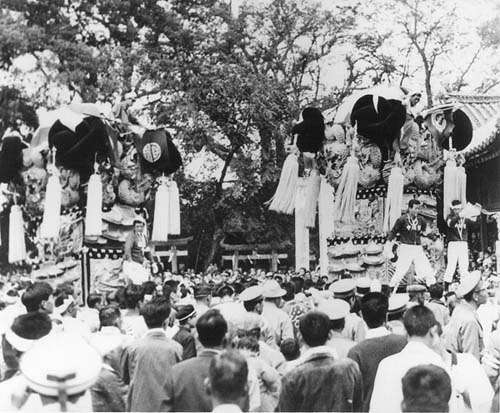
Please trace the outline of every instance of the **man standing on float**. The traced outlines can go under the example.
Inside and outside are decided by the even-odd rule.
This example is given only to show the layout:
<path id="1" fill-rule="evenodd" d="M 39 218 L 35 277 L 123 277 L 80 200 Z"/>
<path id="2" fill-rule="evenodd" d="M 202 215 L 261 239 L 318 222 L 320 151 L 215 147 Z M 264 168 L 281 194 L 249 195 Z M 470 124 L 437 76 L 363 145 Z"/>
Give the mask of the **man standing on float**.
<path id="1" fill-rule="evenodd" d="M 447 226 L 447 237 L 448 243 L 447 266 L 444 276 L 445 290 L 448 290 L 449 285 L 452 281 L 458 263 L 459 273 L 461 278 L 468 273 L 469 263 L 468 238 L 468 227 L 474 223 L 471 219 L 465 217 L 462 212 L 464 207 L 459 200 L 453 200 L 451 204 L 451 211 L 446 220 Z"/>
<path id="2" fill-rule="evenodd" d="M 395 265 L 395 271 L 390 282 L 390 287 L 396 291 L 399 284 L 409 269 L 412 263 L 414 263 L 416 275 L 418 281 L 425 281 L 428 286 L 435 283 L 435 272 L 424 252 L 421 242 L 421 236 L 426 234 L 426 222 L 418 214 L 420 203 L 417 199 L 411 199 L 408 204 L 408 212 L 397 220 L 393 228 L 388 236 L 388 241 L 385 248 L 385 254 L 387 255 L 391 246 L 391 242 L 399 235 L 398 259 Z"/>

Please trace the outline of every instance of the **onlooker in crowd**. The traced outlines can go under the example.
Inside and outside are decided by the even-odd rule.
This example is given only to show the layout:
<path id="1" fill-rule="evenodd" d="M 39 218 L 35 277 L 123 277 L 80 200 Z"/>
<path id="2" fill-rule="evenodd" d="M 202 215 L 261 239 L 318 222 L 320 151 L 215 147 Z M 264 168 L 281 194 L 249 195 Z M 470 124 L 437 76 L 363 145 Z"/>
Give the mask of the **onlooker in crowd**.
<path id="1" fill-rule="evenodd" d="M 307 349 L 301 357 L 299 365 L 284 376 L 282 380 L 282 387 L 278 407 L 278 411 L 359 411 L 362 403 L 362 378 L 357 364 L 349 359 L 337 360 L 333 350 L 326 345 L 330 334 L 330 320 L 326 314 L 314 311 L 307 314 L 300 320 L 300 331 Z"/>
<path id="2" fill-rule="evenodd" d="M 318 305 L 317 310 L 322 312 L 329 316 L 331 333 L 327 345 L 333 348 L 339 358 L 343 358 L 347 357 L 348 352 L 356 343 L 342 335 L 345 327 L 345 318 L 350 312 L 349 304 L 343 300 L 334 299 L 332 300 L 324 300 Z"/>
<path id="3" fill-rule="evenodd" d="M 450 291 L 445 294 L 445 303 L 448 309 L 450 316 L 451 316 L 457 304 L 457 297 L 455 292 L 454 291 Z"/>
<path id="4" fill-rule="evenodd" d="M 341 299 L 345 301 L 349 304 L 351 311 L 346 318 L 345 323 L 344 334 L 347 338 L 356 342 L 359 342 L 365 338 L 366 332 L 366 326 L 364 322 L 356 313 L 352 312 L 356 301 L 355 290 L 356 292 L 356 282 L 351 278 L 346 278 L 333 282 L 328 289 L 333 293 L 335 299 Z"/>
<path id="5" fill-rule="evenodd" d="M 425 296 L 427 292 L 427 288 L 423 285 L 419 284 L 412 284 L 414 285 L 410 285 L 407 287 L 407 291 L 409 298 L 409 306 L 416 305 L 423 305 L 427 301 L 426 300 Z"/>
<path id="6" fill-rule="evenodd" d="M 205 312 L 198 320 L 196 324 L 196 329 L 198 334 L 198 338 L 203 347 L 196 357 L 181 362 L 173 367 L 167 376 L 167 380 L 164 389 L 164 403 L 161 410 L 172 411 L 189 411 L 208 412 L 212 410 L 212 406 L 210 398 L 205 391 L 204 381 L 208 377 L 210 361 L 224 349 L 226 336 L 228 329 L 227 322 L 218 310 L 212 309 Z"/>
<path id="7" fill-rule="evenodd" d="M 261 340 L 267 344 L 271 346 L 276 346 L 275 338 L 273 332 L 264 317 L 262 317 L 263 307 L 263 302 L 264 300 L 262 288 L 261 286 L 250 286 L 241 292 L 239 296 L 240 300 L 243 304 L 246 311 L 257 315 L 260 321 L 261 338 L 259 338 L 259 342 Z"/>
<path id="8" fill-rule="evenodd" d="M 194 307 L 198 318 L 199 317 L 209 310 L 211 302 L 211 290 L 209 286 L 205 284 L 202 284 L 194 288 L 194 296 L 195 302 Z"/>
<path id="9" fill-rule="evenodd" d="M 34 283 L 27 287 L 21 298 L 21 300 L 26 309 L 26 312 L 39 311 L 51 314 L 54 308 L 54 303 L 53 288 L 46 282 L 39 281 Z"/>
<path id="10" fill-rule="evenodd" d="M 127 401 L 128 411 L 160 411 L 165 401 L 165 391 L 166 377 L 174 364 L 182 360 L 182 346 L 177 342 L 166 337 L 164 328 L 164 324 L 170 313 L 170 305 L 168 301 L 160 297 L 152 300 L 142 306 L 141 312 L 148 329 L 144 337 L 134 341 L 127 346 L 122 354 L 121 363 L 121 374 L 125 383 L 130 385 Z"/>
<path id="11" fill-rule="evenodd" d="M 299 342 L 295 339 L 286 339 L 281 343 L 280 350 L 283 355 L 286 361 L 280 365 L 277 370 L 282 376 L 292 369 L 297 365 L 297 361 L 301 355 Z"/>
<path id="12" fill-rule="evenodd" d="M 400 352 L 406 346 L 407 341 L 405 336 L 393 334 L 389 334 L 363 340 L 353 347 L 348 353 L 348 357 L 355 361 L 358 365 L 363 379 L 363 396 L 362 411 L 368 411 L 375 378 L 379 364 L 384 359 L 389 356 Z M 386 320 L 387 298 L 384 294 L 374 292 L 365 295 L 361 300 L 361 313 L 365 322 L 369 329 L 377 329 L 383 326 Z"/>
<path id="13" fill-rule="evenodd" d="M 173 337 L 173 339 L 183 346 L 183 354 L 182 359 L 186 360 L 190 358 L 196 357 L 196 348 L 195 339 L 191 332 L 192 324 L 196 316 L 196 313 L 194 309 L 193 305 L 188 304 L 180 307 L 176 315 L 177 320 L 179 323 L 179 329 Z"/>
<path id="14" fill-rule="evenodd" d="M 407 294 L 392 294 L 389 298 L 389 302 L 387 314 L 387 321 L 386 326 L 389 331 L 393 334 L 397 334 L 406 337 L 407 333 L 403 321 L 403 317 L 408 307 L 409 302 L 409 298 Z"/>
<path id="15" fill-rule="evenodd" d="M 141 315 L 139 310 L 143 299 L 143 291 L 141 286 L 130 284 L 125 288 L 123 297 L 126 308 L 122 313 L 122 328 L 125 333 L 131 336 L 135 339 L 139 339 L 145 335 L 148 329 L 143 317 Z"/>
<path id="16" fill-rule="evenodd" d="M 433 311 L 437 321 L 442 327 L 446 326 L 450 320 L 450 316 L 449 311 L 445 304 L 442 300 L 443 296 L 443 288 L 441 284 L 435 283 L 429 287 L 430 299 L 425 305 Z"/>
<path id="17" fill-rule="evenodd" d="M 92 333 L 98 331 L 100 326 L 99 319 L 99 308 L 102 302 L 102 298 L 101 294 L 92 293 L 87 296 L 87 307 L 80 308 L 77 314 L 77 319 L 86 324 Z"/>
<path id="18" fill-rule="evenodd" d="M 449 323 L 445 330 L 447 348 L 457 353 L 469 353 L 475 356 L 479 360 L 484 346 L 483 341 L 483 332 L 477 316 L 477 310 L 480 305 L 486 302 L 487 298 L 485 286 L 478 271 L 473 271 L 468 277 L 463 277 L 456 294 L 463 298 L 454 310 Z"/>
<path id="19" fill-rule="evenodd" d="M 210 404 L 214 406 L 212 412 L 221 413 L 236 413 L 247 410 L 248 400 L 248 387 L 247 383 L 248 377 L 248 368 L 247 363 L 243 356 L 234 351 L 232 352 L 225 352 L 216 355 L 210 359 L 208 379 L 205 379 L 206 385 L 206 392 L 210 400 Z"/>
<path id="20" fill-rule="evenodd" d="M 401 386 L 401 380 L 410 368 L 422 364 L 433 364 L 446 369 L 446 366 L 440 355 L 433 350 L 433 343 L 439 340 L 438 326 L 433 312 L 425 306 L 417 305 L 408 309 L 404 316 L 404 324 L 408 334 L 408 343 L 401 352 L 391 355 L 380 361 L 375 378 L 369 412 L 399 412 L 403 398 Z"/>
<path id="21" fill-rule="evenodd" d="M 99 312 L 100 328 L 99 332 L 92 334 L 90 342 L 99 352 L 103 359 L 103 366 L 95 383 L 91 386 L 92 406 L 94 412 L 115 412 L 126 411 L 126 399 L 128 391 L 128 387 L 123 381 L 120 376 L 120 356 L 129 338 L 121 332 L 120 328 L 121 324 L 121 314 L 118 306 L 108 306 L 102 308 Z"/>
<path id="22" fill-rule="evenodd" d="M 294 338 L 293 326 L 290 317 L 280 308 L 282 305 L 282 297 L 287 293 L 279 285 L 277 281 L 273 280 L 267 280 L 262 286 L 263 295 L 265 300 L 262 315 L 265 319 L 271 330 L 274 334 L 276 343 L 278 348 L 282 341 L 288 338 Z"/>
<path id="23" fill-rule="evenodd" d="M 401 406 L 402 412 L 449 412 L 449 402 L 451 395 L 451 381 L 447 372 L 443 368 L 430 364 L 425 365 L 421 365 L 409 369 L 402 380 L 402 386 L 403 400 Z"/>

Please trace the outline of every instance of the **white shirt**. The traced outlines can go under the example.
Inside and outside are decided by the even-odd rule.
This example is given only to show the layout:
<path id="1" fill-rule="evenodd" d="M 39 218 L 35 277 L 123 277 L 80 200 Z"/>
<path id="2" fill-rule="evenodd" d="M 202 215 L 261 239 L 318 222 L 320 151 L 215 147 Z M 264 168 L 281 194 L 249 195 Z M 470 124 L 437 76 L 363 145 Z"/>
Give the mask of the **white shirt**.
<path id="1" fill-rule="evenodd" d="M 238 405 L 234 404 L 222 404 L 217 406 L 211 411 L 214 413 L 237 413 L 242 412 L 242 411 Z"/>
<path id="2" fill-rule="evenodd" d="M 391 334 L 389 330 L 384 326 L 379 327 L 371 329 L 369 327 L 366 332 L 365 339 L 381 337 Z"/>
<path id="3" fill-rule="evenodd" d="M 402 388 L 402 379 L 409 369 L 416 366 L 424 364 L 432 364 L 447 369 L 447 367 L 440 355 L 421 342 L 409 341 L 402 351 L 384 359 L 379 364 L 375 379 L 369 410 L 370 412 L 391 413 L 399 413 L 401 410 L 401 403 L 403 399 Z"/>

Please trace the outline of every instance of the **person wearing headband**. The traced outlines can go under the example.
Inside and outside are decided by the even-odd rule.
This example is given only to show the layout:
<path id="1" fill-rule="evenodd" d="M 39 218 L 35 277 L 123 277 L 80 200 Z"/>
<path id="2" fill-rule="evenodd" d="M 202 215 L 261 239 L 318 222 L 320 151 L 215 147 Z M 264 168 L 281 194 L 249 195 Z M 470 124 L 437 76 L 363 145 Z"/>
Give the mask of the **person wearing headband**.
<path id="1" fill-rule="evenodd" d="M 447 265 L 444 276 L 445 291 L 447 291 L 452 281 L 457 265 L 459 270 L 460 278 L 468 274 L 469 264 L 468 237 L 468 228 L 473 224 L 472 220 L 464 216 L 463 211 L 463 206 L 459 200 L 453 200 L 451 204 L 451 210 L 446 220 L 447 228 L 446 234 L 448 242 Z"/>

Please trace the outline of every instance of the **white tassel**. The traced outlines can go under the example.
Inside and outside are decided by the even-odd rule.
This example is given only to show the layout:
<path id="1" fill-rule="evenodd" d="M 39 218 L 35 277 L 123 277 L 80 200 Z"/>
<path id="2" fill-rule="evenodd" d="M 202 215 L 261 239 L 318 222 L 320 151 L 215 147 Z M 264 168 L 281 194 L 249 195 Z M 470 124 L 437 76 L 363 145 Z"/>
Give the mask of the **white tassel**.
<path id="1" fill-rule="evenodd" d="M 171 181 L 169 184 L 169 227 L 168 232 L 172 235 L 180 235 L 180 207 L 179 192 L 178 187 L 175 181 Z"/>
<path id="2" fill-rule="evenodd" d="M 282 169 L 278 186 L 274 195 L 268 203 L 270 203 L 269 209 L 280 213 L 284 213 L 289 215 L 293 214 L 295 206 L 295 200 L 298 182 L 298 172 L 299 168 L 297 154 L 292 153 L 287 156 Z"/>
<path id="3" fill-rule="evenodd" d="M 305 223 L 308 228 L 314 228 L 319 195 L 320 191 L 321 182 L 321 178 L 317 170 L 313 170 L 307 181 L 306 195 L 305 218 Z"/>
<path id="4" fill-rule="evenodd" d="M 169 202 L 170 192 L 165 178 L 160 178 L 158 187 L 155 198 L 155 204 L 152 237 L 152 241 L 157 241 L 164 242 L 168 240 L 169 227 L 170 215 L 169 211 L 170 201 Z"/>
<path id="5" fill-rule="evenodd" d="M 85 236 L 100 236 L 102 233 L 102 200 L 103 194 L 101 176 L 95 173 L 91 175 L 88 183 L 87 200 L 85 223 Z"/>
<path id="6" fill-rule="evenodd" d="M 401 168 L 399 167 L 393 167 L 390 174 L 389 178 L 383 225 L 383 230 L 387 232 L 392 229 L 396 221 L 401 215 L 403 200 L 403 192 L 404 180 Z"/>
<path id="7" fill-rule="evenodd" d="M 360 169 L 357 158 L 353 155 L 349 156 L 343 169 L 339 185 L 335 197 L 335 220 L 346 223 L 353 223 L 355 219 L 355 204 L 357 189 L 359 181 Z"/>
<path id="8" fill-rule="evenodd" d="M 61 185 L 59 179 L 59 172 L 54 165 L 50 165 L 48 168 L 50 175 L 47 185 L 44 204 L 44 211 L 42 223 L 40 227 L 40 234 L 41 238 L 52 239 L 56 239 L 59 237 L 60 223 L 61 195 Z"/>
<path id="9" fill-rule="evenodd" d="M 461 204 L 465 206 L 467 202 L 466 194 L 467 186 L 467 178 L 465 168 L 462 166 L 458 166 L 457 169 L 457 177 L 456 175 L 457 180 L 456 187 L 457 191 L 457 195 L 456 199 L 460 200 Z"/>
<path id="10" fill-rule="evenodd" d="M 334 189 L 327 181 L 326 177 L 322 176 L 321 181 L 319 197 L 318 216 L 319 214 L 319 230 L 320 252 L 320 268 L 322 277 L 328 275 L 329 260 L 328 255 L 328 238 L 334 233 L 334 217 L 335 213 L 334 206 Z"/>
<path id="11" fill-rule="evenodd" d="M 457 168 L 455 159 L 451 156 L 447 161 L 444 171 L 443 186 L 443 216 L 445 220 L 450 212 L 450 207 L 453 200 L 457 199 Z"/>
<path id="12" fill-rule="evenodd" d="M 17 205 L 12 205 L 9 218 L 9 244 L 8 257 L 9 263 L 13 263 L 22 261 L 26 259 L 25 235 L 23 218 L 21 208 Z"/>

